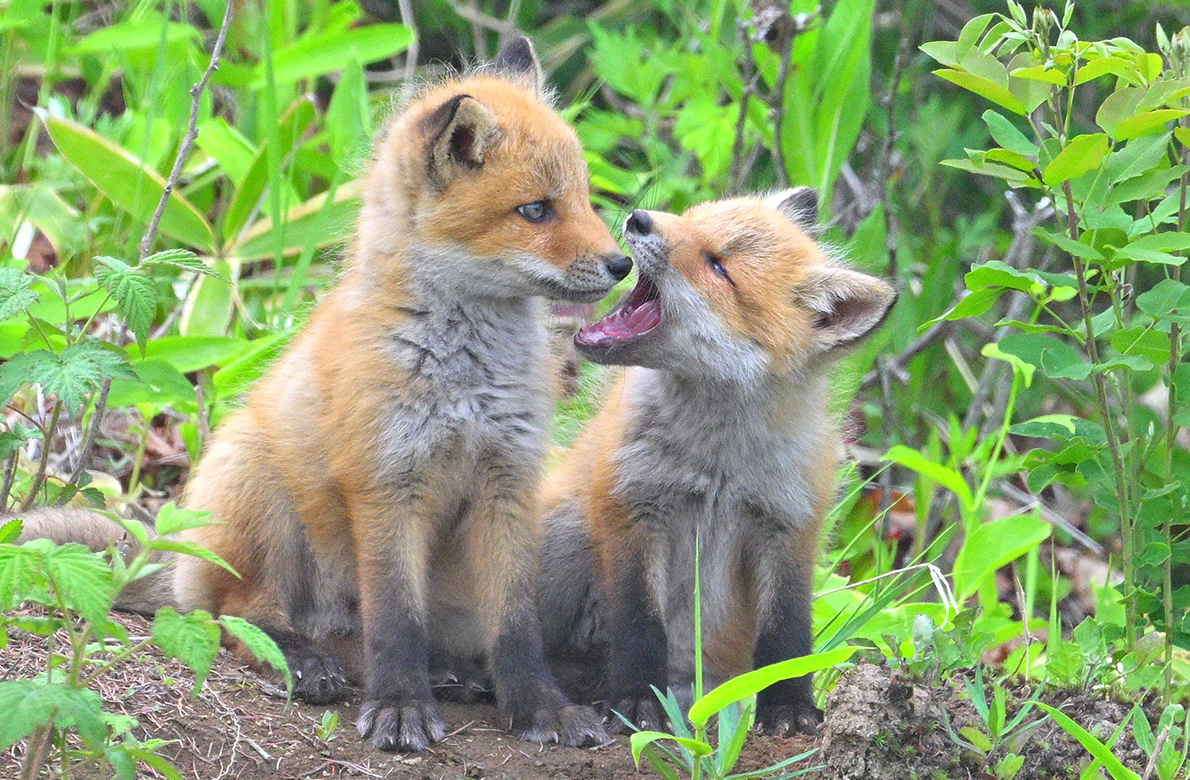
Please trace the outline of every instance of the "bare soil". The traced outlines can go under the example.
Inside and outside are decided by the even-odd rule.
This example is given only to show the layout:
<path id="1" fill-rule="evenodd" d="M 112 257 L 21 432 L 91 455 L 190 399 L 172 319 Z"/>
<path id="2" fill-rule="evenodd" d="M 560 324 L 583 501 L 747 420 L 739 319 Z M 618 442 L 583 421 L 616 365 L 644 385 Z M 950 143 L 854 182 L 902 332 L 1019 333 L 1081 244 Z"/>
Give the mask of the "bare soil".
<path id="1" fill-rule="evenodd" d="M 121 665 L 96 685 L 109 710 L 137 718 L 136 737 L 172 740 L 163 751 L 186 779 L 409 778 L 413 780 L 626 780 L 654 772 L 635 770 L 626 737 L 594 749 L 562 748 L 518 741 L 504 731 L 495 707 L 487 704 L 441 704 L 452 731 L 444 741 L 420 755 L 386 754 L 371 749 L 355 734 L 354 721 L 359 698 L 326 708 L 289 703 L 274 682 L 226 653 L 220 653 L 202 690 L 192 698 L 193 674 L 153 649 Z M 821 768 L 807 775 L 820 780 L 934 780 L 994 777 L 994 766 L 1008 748 L 1000 748 L 988 759 L 962 747 L 949 735 L 980 722 L 968 699 L 951 684 L 925 685 L 907 680 L 885 666 L 863 664 L 845 673 L 828 698 L 822 733 L 818 738 L 752 736 L 735 772 L 755 770 L 816 747 L 821 749 L 801 766 Z M 1027 733 L 1013 748 L 1026 759 L 1016 780 L 1057 780 L 1077 778 L 1090 761 L 1088 754 L 1050 719 Z M 1133 706 L 1083 692 L 1055 692 L 1044 697 L 1103 738 L 1108 737 Z M 8 646 L 0 651 L 0 679 L 27 677 L 41 673 L 47 639 L 10 629 Z M 1129 767 L 1142 774 L 1145 758 L 1126 730 L 1113 752 Z M 24 746 L 19 744 L 0 755 L 0 778 L 16 777 Z M 138 616 L 118 615 L 134 639 L 148 635 L 149 624 Z M 325 740 L 315 732 L 327 711 L 338 713 L 338 728 Z M 110 778 L 110 773 L 94 767 L 72 767 L 71 778 Z M 1030 691 L 1022 685 L 1009 690 L 1009 719 Z M 146 777 L 159 776 L 145 767 Z"/>

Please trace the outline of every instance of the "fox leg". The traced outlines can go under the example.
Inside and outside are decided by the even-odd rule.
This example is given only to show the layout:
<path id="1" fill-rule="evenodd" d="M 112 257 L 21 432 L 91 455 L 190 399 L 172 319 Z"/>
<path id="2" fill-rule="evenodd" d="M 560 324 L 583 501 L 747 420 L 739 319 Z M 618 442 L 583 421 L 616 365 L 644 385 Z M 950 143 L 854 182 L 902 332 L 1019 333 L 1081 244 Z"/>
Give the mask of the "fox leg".
<path id="1" fill-rule="evenodd" d="M 364 638 L 364 697 L 356 729 L 374 748 L 385 750 L 419 751 L 442 739 L 446 730 L 431 693 L 428 665 L 430 646 L 426 624 L 426 587 L 430 540 L 435 523 L 433 506 L 411 491 L 401 491 L 404 495 L 378 494 L 356 494 L 349 505 L 357 553 L 360 606 Z"/>
<path id="2" fill-rule="evenodd" d="M 596 713 L 591 708 L 570 704 L 545 664 L 541 629 L 537 614 L 537 581 L 539 546 L 534 520 L 534 479 L 491 466 L 479 490 L 479 495 L 466 522 L 466 552 L 475 581 L 479 613 L 498 703 L 505 716 L 511 720 L 511 730 L 522 739 L 576 746 L 602 743 L 607 738 Z"/>
<path id="3" fill-rule="evenodd" d="M 648 544 L 641 533 L 625 533 L 613 544 L 613 560 L 609 562 L 610 582 L 606 583 L 606 618 L 608 626 L 608 644 L 609 710 L 619 713 L 640 728 L 656 727 L 664 722 L 663 712 L 652 686 L 664 692 L 668 684 L 668 643 L 665 629 L 648 585 L 647 564 Z M 613 732 L 625 731 L 624 724 L 612 713 L 604 720 Z"/>
<path id="4" fill-rule="evenodd" d="M 759 632 L 754 653 L 755 668 L 810 654 L 813 648 L 811 610 L 814 569 L 819 547 L 819 526 L 812 523 L 788 533 L 785 538 L 773 540 L 768 552 L 761 552 Z M 814 703 L 811 674 L 797 678 L 778 682 L 761 691 L 758 697 L 757 728 L 767 733 L 785 733 L 790 731 L 815 734 L 824 714 Z"/>

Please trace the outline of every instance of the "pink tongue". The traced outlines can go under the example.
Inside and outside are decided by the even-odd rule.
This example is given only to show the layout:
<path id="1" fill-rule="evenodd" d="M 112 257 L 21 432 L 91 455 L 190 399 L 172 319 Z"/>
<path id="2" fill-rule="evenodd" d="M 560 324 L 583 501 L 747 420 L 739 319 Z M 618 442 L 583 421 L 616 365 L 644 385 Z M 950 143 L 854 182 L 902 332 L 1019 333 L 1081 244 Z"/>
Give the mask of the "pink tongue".
<path id="1" fill-rule="evenodd" d="M 633 309 L 616 311 L 599 321 L 581 329 L 585 342 L 596 344 L 607 341 L 627 340 L 645 333 L 658 325 L 662 319 L 658 300 L 650 300 Z"/>

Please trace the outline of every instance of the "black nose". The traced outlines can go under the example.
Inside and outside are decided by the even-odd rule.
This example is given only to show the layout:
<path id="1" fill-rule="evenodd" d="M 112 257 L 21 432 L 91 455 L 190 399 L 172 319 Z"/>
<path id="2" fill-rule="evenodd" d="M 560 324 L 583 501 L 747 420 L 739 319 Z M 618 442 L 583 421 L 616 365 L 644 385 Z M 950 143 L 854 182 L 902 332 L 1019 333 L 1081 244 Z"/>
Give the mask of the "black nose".
<path id="1" fill-rule="evenodd" d="M 606 265 L 607 269 L 613 278 L 619 281 L 627 277 L 631 270 L 633 264 L 631 258 L 624 256 L 620 256 L 607 260 Z"/>
<path id="2" fill-rule="evenodd" d="M 631 213 L 626 222 L 626 229 L 631 232 L 641 235 L 647 235 L 652 232 L 653 226 L 653 220 L 645 210 L 637 209 Z"/>

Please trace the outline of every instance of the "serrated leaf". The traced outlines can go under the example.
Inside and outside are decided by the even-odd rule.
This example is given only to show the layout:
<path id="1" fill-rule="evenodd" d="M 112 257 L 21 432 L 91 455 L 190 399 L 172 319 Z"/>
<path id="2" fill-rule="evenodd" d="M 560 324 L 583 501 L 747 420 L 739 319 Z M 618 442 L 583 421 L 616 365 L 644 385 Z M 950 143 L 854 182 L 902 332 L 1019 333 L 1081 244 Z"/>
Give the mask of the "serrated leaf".
<path id="1" fill-rule="evenodd" d="M 114 257 L 95 257 L 95 278 L 108 292 L 117 303 L 117 309 L 127 322 L 143 352 L 151 326 L 157 312 L 158 296 L 156 285 L 149 271 L 145 268 L 130 266 Z"/>
<path id="2" fill-rule="evenodd" d="M 1078 135 L 1069 141 L 1065 147 L 1045 168 L 1042 179 L 1049 187 L 1056 187 L 1066 181 L 1083 175 L 1099 167 L 1110 149 L 1110 141 L 1104 133 Z"/>
<path id="3" fill-rule="evenodd" d="M 23 522 L 19 519 L 12 519 L 0 525 L 0 544 L 8 544 L 16 542 L 23 530 Z"/>
<path id="4" fill-rule="evenodd" d="M 170 249 L 150 255 L 139 263 L 139 267 L 169 267 L 185 271 L 192 271 L 227 282 L 226 278 L 214 269 L 206 265 L 203 260 L 191 251 L 180 249 Z"/>
<path id="5" fill-rule="evenodd" d="M 182 615 L 170 607 L 164 607 L 158 611 L 151 628 L 151 634 L 154 641 L 168 657 L 176 658 L 195 672 L 195 685 L 192 692 L 194 698 L 210 670 L 211 665 L 219 650 L 220 636 L 219 624 L 205 611 L 199 610 Z"/>
<path id="6" fill-rule="evenodd" d="M 91 623 L 100 623 L 105 619 L 115 598 L 114 582 L 111 568 L 103 556 L 80 544 L 71 543 L 48 550 L 44 559 L 45 571 L 69 608 L 78 612 Z"/>
<path id="7" fill-rule="evenodd" d="M 224 614 L 219 621 L 228 634 L 242 641 L 246 648 L 258 659 L 265 662 L 284 675 L 287 691 L 292 694 L 292 677 L 284 655 L 273 639 L 261 629 L 241 618 Z"/>
<path id="8" fill-rule="evenodd" d="M 0 750 L 5 750 L 16 742 L 26 738 L 39 726 L 49 724 L 65 729 L 74 728 L 89 745 L 98 748 L 104 744 L 107 734 L 107 729 L 102 716 L 102 702 L 98 694 L 90 690 L 73 688 L 63 683 L 50 683 L 34 680 L 0 681 L 0 711 L 5 714 L 0 720 Z"/>
<path id="9" fill-rule="evenodd" d="M 156 531 L 163 536 L 179 533 L 183 531 L 216 524 L 210 511 L 185 509 L 177 507 L 175 502 L 171 501 L 161 507 L 156 520 Z"/>
<path id="10" fill-rule="evenodd" d="M 6 403 L 23 383 L 40 384 L 46 394 L 53 395 L 64 403 L 68 412 L 72 412 L 82 405 L 85 396 L 96 388 L 105 378 L 136 376 L 121 354 L 89 341 L 80 341 L 68 347 L 61 353 L 39 350 L 18 354 L 0 366 L 0 402 Z"/>
<path id="11" fill-rule="evenodd" d="M 42 566 L 44 552 L 41 546 L 27 545 L 1 544 L 0 549 L 0 609 L 6 610 L 15 607 L 30 590 L 43 589 L 45 582 Z"/>
<path id="12" fill-rule="evenodd" d="M 38 293 L 30 289 L 34 279 L 29 273 L 15 268 L 0 268 L 0 321 L 10 319 L 39 300 Z"/>

